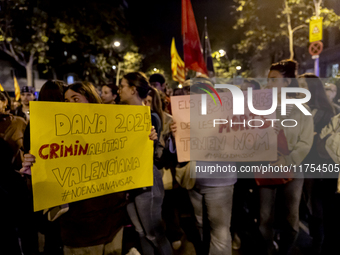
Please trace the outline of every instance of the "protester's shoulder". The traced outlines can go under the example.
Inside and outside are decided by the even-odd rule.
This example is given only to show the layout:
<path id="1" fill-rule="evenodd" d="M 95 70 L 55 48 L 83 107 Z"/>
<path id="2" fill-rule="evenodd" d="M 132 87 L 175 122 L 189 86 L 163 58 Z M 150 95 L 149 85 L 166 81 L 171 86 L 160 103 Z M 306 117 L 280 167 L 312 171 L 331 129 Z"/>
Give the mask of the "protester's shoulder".
<path id="1" fill-rule="evenodd" d="M 336 112 L 336 114 L 339 114 L 340 112 L 340 106 L 338 104 L 334 103 L 333 102 L 333 106 Z"/>
<path id="2" fill-rule="evenodd" d="M 163 112 L 164 114 L 165 123 L 166 122 L 172 121 L 173 118 L 172 115 L 169 114 L 165 112 Z"/>
<path id="3" fill-rule="evenodd" d="M 330 120 L 331 118 L 335 116 L 333 111 L 328 110 L 324 110 L 321 109 L 317 110 L 317 111 L 314 116 L 314 119 L 318 120 L 320 122 L 327 122 L 326 125 Z"/>
<path id="4" fill-rule="evenodd" d="M 23 117 L 19 116 L 11 115 L 12 121 L 12 123 L 18 125 L 18 126 L 22 126 L 26 127 L 27 123 L 25 119 Z"/>
<path id="5" fill-rule="evenodd" d="M 16 110 L 13 111 L 13 115 L 21 117 L 25 120 L 26 120 L 26 114 L 23 112 L 22 107 L 23 106 L 19 106 Z"/>
<path id="6" fill-rule="evenodd" d="M 159 134 L 161 130 L 162 125 L 160 117 L 157 113 L 152 111 L 151 114 L 151 120 L 152 124 L 155 128 L 157 133 Z"/>
<path id="7" fill-rule="evenodd" d="M 310 112 L 312 112 L 311 108 L 309 107 L 307 103 L 303 103 L 303 106 Z M 297 109 L 299 108 L 295 105 L 294 104 L 296 110 Z"/>
<path id="8" fill-rule="evenodd" d="M 160 121 L 160 117 L 156 112 L 152 111 L 151 110 L 151 115 L 152 121 L 156 121 L 154 120 Z"/>
<path id="9" fill-rule="evenodd" d="M 295 105 L 293 105 L 293 107 L 291 111 L 291 114 L 308 117 L 309 118 L 313 118 L 312 113 L 312 111 L 310 107 L 306 104 L 302 104 L 302 105 L 310 114 L 311 115 L 306 115 L 306 114 L 302 112 L 302 110 Z"/>

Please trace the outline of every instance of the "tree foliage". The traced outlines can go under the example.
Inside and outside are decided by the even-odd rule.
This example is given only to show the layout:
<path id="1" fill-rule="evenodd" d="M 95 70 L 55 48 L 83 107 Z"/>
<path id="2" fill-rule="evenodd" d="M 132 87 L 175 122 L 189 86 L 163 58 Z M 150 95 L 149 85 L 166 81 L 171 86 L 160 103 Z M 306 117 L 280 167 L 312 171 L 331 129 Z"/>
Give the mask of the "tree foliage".
<path id="1" fill-rule="evenodd" d="M 19 64 L 26 68 L 28 79 L 28 84 L 32 86 L 32 74 L 31 76 L 33 62 L 36 60 L 40 63 L 48 63 L 48 59 L 46 57 L 46 53 L 49 48 L 48 44 L 49 38 L 47 13 L 37 8 L 38 1 L 14 0 L 2 2 L 0 25 L 0 50 L 1 50 L 10 56 Z"/>
<path id="2" fill-rule="evenodd" d="M 235 68 L 238 66 L 242 66 L 242 61 L 235 59 L 229 60 L 226 56 L 222 54 L 217 51 L 216 51 L 212 53 L 215 76 L 218 78 L 233 78 L 239 75 L 243 77 L 248 77 L 250 72 L 246 71 L 239 71 Z M 243 69 L 245 69 L 244 66 L 243 64 Z"/>
<path id="3" fill-rule="evenodd" d="M 331 9 L 322 6 L 322 0 L 286 0 L 274 1 L 268 0 L 264 1 L 252 0 L 235 0 L 234 13 L 237 19 L 234 29 L 243 32 L 244 36 L 240 42 L 234 46 L 240 54 L 249 54 L 253 56 L 260 56 L 264 49 L 271 54 L 283 55 L 284 51 L 288 51 L 289 41 L 295 47 L 307 47 L 309 38 L 308 31 L 309 24 L 311 17 L 316 15 L 317 10 L 324 21 L 323 28 L 334 27 L 340 27 L 340 17 Z M 315 9 L 315 2 L 320 3 L 320 8 Z"/>
<path id="4" fill-rule="evenodd" d="M 31 71 L 33 65 L 44 64 L 48 71 L 55 70 L 59 79 L 66 73 L 71 71 L 76 72 L 81 79 L 88 79 L 96 83 L 107 83 L 113 74 L 112 66 L 122 62 L 124 70 L 137 70 L 140 66 L 142 57 L 132 41 L 124 14 L 124 8 L 119 0 L 115 2 L 100 0 L 95 1 L 89 0 L 84 0 L 80 3 L 63 0 L 56 1 L 48 0 L 9 0 L 2 2 L 1 10 L 2 18 L 0 22 L 0 50 L 5 52 L 20 64 L 26 67 L 30 65 Z M 117 47 L 113 46 L 115 41 L 119 41 L 121 46 Z M 28 80 L 32 78 L 27 71 Z"/>
<path id="5" fill-rule="evenodd" d="M 124 8 L 117 2 L 99 0 L 95 1 L 83 0 L 81 6 L 75 4 L 64 9 L 64 5 L 69 5 L 66 0 L 61 0 L 64 4 L 59 1 L 45 6 L 54 17 L 55 28 L 54 32 L 58 34 L 57 40 L 64 42 L 63 49 L 75 55 L 85 63 L 79 63 L 82 67 L 84 77 L 95 83 L 107 83 L 114 76 L 116 71 L 112 70 L 112 66 L 118 66 L 118 63 L 123 63 L 123 70 L 128 63 L 131 63 L 133 58 L 137 63 L 138 50 L 134 45 L 128 30 L 127 23 L 124 14 Z M 114 41 L 119 41 L 121 45 L 118 47 L 114 45 Z"/>

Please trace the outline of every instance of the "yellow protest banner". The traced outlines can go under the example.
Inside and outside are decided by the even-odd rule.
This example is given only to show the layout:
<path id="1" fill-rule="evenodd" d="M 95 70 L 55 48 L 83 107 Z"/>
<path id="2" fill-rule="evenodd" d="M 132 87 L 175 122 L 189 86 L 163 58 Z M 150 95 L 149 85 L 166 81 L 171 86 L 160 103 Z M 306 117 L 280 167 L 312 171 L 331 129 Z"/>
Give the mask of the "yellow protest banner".
<path id="1" fill-rule="evenodd" d="M 323 18 L 321 17 L 312 17 L 310 21 L 309 34 L 309 42 L 321 41 L 323 38 Z"/>
<path id="2" fill-rule="evenodd" d="M 141 106 L 67 103 L 41 102 L 30 102 L 31 154 L 36 155 L 36 162 L 32 168 L 32 179 L 34 206 L 34 212 L 59 205 L 73 202 L 121 191 L 144 187 L 153 186 L 153 143 L 149 138 L 151 127 L 150 107 Z"/>

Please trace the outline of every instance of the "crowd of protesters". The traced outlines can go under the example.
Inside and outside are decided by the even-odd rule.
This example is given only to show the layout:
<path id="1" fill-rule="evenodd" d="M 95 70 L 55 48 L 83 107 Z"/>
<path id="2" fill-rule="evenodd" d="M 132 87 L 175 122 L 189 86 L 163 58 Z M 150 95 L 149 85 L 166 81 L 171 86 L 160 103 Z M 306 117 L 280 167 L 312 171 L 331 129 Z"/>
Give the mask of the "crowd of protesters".
<path id="1" fill-rule="evenodd" d="M 244 254 L 295 254 L 302 221 L 308 227 L 311 240 L 308 254 L 338 254 L 340 250 L 337 244 L 340 221 L 340 200 L 337 194 L 337 175 L 329 178 L 309 173 L 297 173 L 284 179 L 280 178 L 259 181 L 254 178 L 244 179 L 238 178 L 237 173 L 226 173 L 226 178 L 197 178 L 192 180 L 190 185 L 183 185 L 177 175 L 177 171 L 187 171 L 193 163 L 202 167 L 212 163 L 202 161 L 178 163 L 177 158 L 176 143 L 177 125 L 171 114 L 171 96 L 188 95 L 195 93 L 195 85 L 203 83 L 213 86 L 213 81 L 206 76 L 202 75 L 186 81 L 181 89 L 170 90 L 163 75 L 155 73 L 149 77 L 139 71 L 123 75 L 119 85 L 109 84 L 102 86 L 100 95 L 90 82 L 77 82 L 70 85 L 54 80 L 47 81 L 41 89 L 37 100 L 34 88 L 26 86 L 21 87 L 21 99 L 19 105 L 15 105 L 6 91 L 0 92 L 0 151 L 2 175 L 0 182 L 0 201 L 2 205 L 0 212 L 0 254 L 28 255 L 39 254 L 91 254 L 95 255 L 112 254 L 126 254 L 163 255 L 178 254 L 187 238 L 188 230 L 184 231 L 182 225 L 183 212 L 197 224 L 190 227 L 196 254 L 231 255 L 233 250 L 241 249 Z M 149 137 L 154 143 L 153 186 L 120 192 L 76 202 L 38 212 L 33 212 L 31 173 L 31 167 L 35 162 L 35 155 L 30 154 L 30 141 L 35 138 L 30 135 L 30 118 L 29 103 L 34 100 L 56 102 L 97 103 L 150 106 L 152 126 Z M 266 85 L 262 86 L 255 79 L 245 79 L 240 88 L 245 91 L 250 87 L 254 90 L 278 87 L 278 102 L 281 102 L 281 87 L 301 87 L 310 91 L 312 97 L 305 106 L 313 115 L 304 115 L 296 105 L 287 105 L 287 115 L 281 115 L 280 106 L 277 111 L 277 119 L 297 119 L 299 124 L 293 128 L 277 127 L 275 130 L 280 141 L 285 141 L 285 146 L 278 142 L 277 160 L 268 164 L 277 165 L 332 164 L 336 163 L 327 155 L 324 142 L 320 135 L 325 127 L 340 116 L 340 107 L 334 100 L 338 88 L 333 84 L 323 84 L 320 78 L 310 73 L 297 75 L 298 63 L 292 60 L 283 60 L 270 66 Z M 225 166 L 256 165 L 260 162 L 213 162 Z M 133 229 L 138 237 L 134 239 L 123 233 L 127 229 Z M 38 239 L 38 231 L 44 238 L 44 247 Z M 297 99 L 300 95 L 291 93 L 288 97 Z"/>

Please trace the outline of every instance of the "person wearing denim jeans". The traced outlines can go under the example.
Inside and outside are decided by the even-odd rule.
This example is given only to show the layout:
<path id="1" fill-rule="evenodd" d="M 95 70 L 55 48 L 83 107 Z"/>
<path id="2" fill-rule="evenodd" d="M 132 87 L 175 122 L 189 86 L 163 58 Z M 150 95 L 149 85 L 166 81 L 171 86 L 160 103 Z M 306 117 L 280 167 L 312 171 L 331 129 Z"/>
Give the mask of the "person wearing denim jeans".
<path id="1" fill-rule="evenodd" d="M 139 235 L 143 254 L 151 255 L 155 254 L 166 255 L 173 255 L 171 246 L 165 235 L 165 232 L 161 216 L 161 211 L 164 194 L 164 190 L 161 175 L 158 169 L 154 165 L 153 169 L 154 177 L 154 185 L 150 189 L 146 189 L 141 193 L 135 196 L 133 200 L 127 206 L 127 211 L 134 226 Z"/>
<path id="2" fill-rule="evenodd" d="M 207 223 L 210 229 L 210 236 L 209 255 L 231 255 L 232 253 L 230 227 L 232 207 L 232 202 L 234 186 L 236 182 L 236 173 L 222 173 L 224 176 L 214 176 L 220 178 L 210 178 L 204 172 L 203 176 L 196 172 L 196 183 L 193 189 L 189 190 L 189 196 L 194 209 L 196 221 L 196 225 L 199 231 L 202 243 L 204 242 L 203 225 L 205 226 L 203 208 L 206 208 L 207 212 Z M 235 165 L 235 163 L 229 162 L 203 162 L 197 161 L 195 166 L 205 166 L 217 163 L 222 166 L 227 165 Z"/>
<path id="3" fill-rule="evenodd" d="M 263 254 L 273 254 L 276 252 L 274 246 L 274 219 L 279 220 L 282 226 L 280 238 L 279 250 L 280 254 L 290 254 L 299 231 L 299 207 L 302 193 L 303 181 L 303 173 L 294 172 L 293 179 L 285 184 L 260 186 L 259 190 L 260 204 L 260 231 L 264 240 L 266 252 Z M 286 106 L 286 113 L 282 114 L 280 104 L 276 110 L 276 117 L 281 123 L 285 120 L 295 120 L 298 124 L 294 126 L 277 126 L 273 128 L 284 131 L 285 141 L 288 153 L 278 153 L 277 160 L 269 163 L 273 166 L 299 166 L 307 156 L 313 144 L 314 130 L 313 119 L 312 115 L 306 115 L 295 105 L 291 105 Z M 272 64 L 268 76 L 268 88 L 277 88 L 279 93 L 277 99 L 278 103 L 281 104 L 281 89 L 287 87 L 300 87 L 296 78 L 298 64 L 296 61 L 289 59 Z M 275 212 L 274 210 L 277 203 L 283 207 L 279 212 Z M 298 97 L 295 93 L 288 93 L 286 97 L 293 98 Z M 282 197 L 280 200 L 276 194 L 282 192 Z M 307 105 L 303 105 L 309 112 L 311 111 Z M 283 178 L 278 175 L 278 178 Z"/>
<path id="4" fill-rule="evenodd" d="M 280 221 L 282 227 L 280 239 L 281 240 L 280 249 L 281 254 L 288 254 L 292 247 L 297 237 L 299 230 L 299 208 L 302 192 L 303 182 L 303 178 L 297 178 L 285 184 L 259 187 L 260 201 L 260 224 L 259 228 L 266 245 L 266 254 L 270 255 L 275 254 L 274 239 L 275 231 L 274 233 L 275 207 L 277 200 L 276 198 L 278 193 L 282 193 L 282 201 L 280 201 L 283 210 L 282 212 L 284 221 Z"/>

